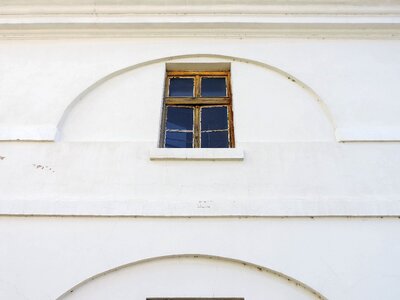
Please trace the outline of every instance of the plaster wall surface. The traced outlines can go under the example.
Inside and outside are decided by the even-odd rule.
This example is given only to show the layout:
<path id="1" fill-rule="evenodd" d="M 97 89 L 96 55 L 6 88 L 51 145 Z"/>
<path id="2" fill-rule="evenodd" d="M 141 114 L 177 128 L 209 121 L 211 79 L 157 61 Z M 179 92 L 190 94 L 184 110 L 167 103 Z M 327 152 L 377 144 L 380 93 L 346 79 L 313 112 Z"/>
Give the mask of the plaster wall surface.
<path id="1" fill-rule="evenodd" d="M 120 215 L 277 215 L 281 216 L 328 215 L 398 215 L 400 211 L 399 196 L 399 144 L 395 142 L 377 143 L 336 143 L 334 130 L 340 124 L 364 124 L 375 128 L 374 117 L 387 129 L 397 121 L 397 89 L 393 81 L 398 70 L 390 61 L 398 58 L 397 41 L 351 41 L 291 40 L 287 41 L 233 40 L 215 40 L 212 44 L 199 40 L 181 39 L 174 41 L 188 46 L 184 53 L 224 53 L 224 56 L 200 55 L 183 58 L 178 57 L 147 63 L 151 53 L 164 57 L 177 53 L 170 40 L 157 40 L 164 47 L 156 47 L 156 39 L 131 41 L 115 40 L 30 41 L 3 41 L 6 60 L 2 67 L 8 68 L 10 77 L 2 77 L 3 125 L 6 133 L 24 139 L 22 129 L 34 134 L 41 125 L 48 124 L 58 130 L 57 142 L 2 142 L 0 150 L 1 160 L 1 210 L 3 214 Z M 220 62 L 231 64 L 236 147 L 243 149 L 246 158 L 242 162 L 202 161 L 150 161 L 150 152 L 158 145 L 166 63 L 172 61 L 179 63 Z M 359 107 L 360 92 L 366 97 L 381 89 L 390 94 L 372 98 Z M 386 48 L 387 56 L 370 61 L 370 71 L 364 65 L 375 52 L 384 53 Z M 227 54 L 250 57 L 258 61 L 230 58 Z M 306 61 L 293 52 L 297 47 L 308 57 Z M 353 55 L 361 45 L 369 55 Z M 368 84 L 367 76 L 375 78 L 376 84 Z M 324 83 L 320 79 L 328 76 L 337 76 Z M 346 78 L 359 73 L 361 68 L 365 76 Z M 380 66 L 388 71 L 377 77 Z M 364 131 L 359 131 L 359 139 L 363 140 Z M 361 82 L 365 89 L 354 88 Z M 311 54 L 318 49 L 323 55 Z"/>
<path id="2" fill-rule="evenodd" d="M 264 16 L 258 13 L 258 7 L 252 6 L 242 15 L 243 6 L 219 6 L 216 11 L 235 11 L 241 14 L 204 15 L 204 6 L 179 5 L 180 13 L 192 9 L 200 15 L 166 15 L 170 8 L 166 5 L 140 7 L 146 13 L 162 8 L 162 15 L 135 15 L 137 1 L 122 1 L 133 15 L 120 16 L 106 0 L 97 9 L 105 15 L 93 16 L 93 6 L 51 6 L 45 1 L 36 1 L 37 6 L 28 8 L 23 0 L 19 5 L 3 5 L 0 15 L 0 299 L 56 299 L 72 289 L 71 297 L 79 299 L 99 299 L 108 295 L 141 299 L 154 296 L 234 296 L 248 299 L 313 299 L 312 291 L 328 299 L 400 299 L 399 280 L 400 151 L 400 89 L 398 85 L 400 57 L 399 31 L 396 5 L 375 7 L 348 5 L 345 15 L 336 15 L 341 8 L 331 3 L 327 15 Z M 159 140 L 165 67 L 169 63 L 229 63 L 231 67 L 235 132 L 238 153 L 244 153 L 244 160 L 150 160 Z M 287 8 L 262 5 L 265 1 L 252 1 L 269 13 Z M 308 2 L 307 11 L 327 12 L 322 0 L 319 6 Z M 237 265 L 238 260 L 261 267 L 262 272 Z M 232 149 L 223 149 L 219 156 L 233 158 Z M 168 270 L 173 276 L 161 279 L 163 270 Z M 196 271 L 206 276 L 195 283 Z M 179 279 L 187 280 L 187 284 L 179 290 Z M 155 277 L 154 285 L 141 279 Z M 213 158 L 211 151 L 199 152 Z M 230 287 L 236 295 L 227 295 Z"/>
<path id="3" fill-rule="evenodd" d="M 400 233 L 399 218 L 173 218 L 125 218 L 43 217 L 0 217 L 0 237 L 8 243 L 2 243 L 0 248 L 2 257 L 0 277 L 0 294 L 2 299 L 55 299 L 71 289 L 80 282 L 105 271 L 141 260 L 163 256 L 191 254 L 216 256 L 239 260 L 273 270 L 295 279 L 330 299 L 398 299 L 400 295 L 398 286 L 400 245 L 397 237 Z M 145 299 L 141 296 L 187 296 L 193 287 L 191 296 L 211 296 L 215 295 L 234 296 L 249 296 L 245 299 L 268 299 L 269 295 L 283 296 L 298 293 L 294 299 L 313 299 L 307 291 L 291 282 L 271 274 L 258 275 L 260 270 L 248 270 L 243 266 L 211 259 L 202 260 L 173 258 L 175 259 L 155 259 L 148 263 L 129 266 L 94 279 L 74 289 L 77 299 L 96 299 L 116 287 L 121 287 L 119 295 L 128 296 L 132 299 Z M 146 277 L 163 271 L 156 267 L 161 265 L 181 279 L 185 273 L 188 279 L 198 270 L 209 274 L 215 280 L 211 283 L 206 280 L 188 282 L 179 290 L 173 276 L 153 277 L 154 285 L 141 283 L 139 274 Z M 244 278 L 231 288 L 235 293 L 227 295 L 227 285 L 232 280 L 237 280 L 237 267 Z M 253 280 L 255 290 L 245 290 Z M 264 290 L 268 285 L 272 291 Z M 219 274 L 225 276 L 214 278 Z M 121 299 L 110 297 L 106 299 Z"/>
<path id="4" fill-rule="evenodd" d="M 3 139 L 38 139 L 43 132 L 42 139 L 53 139 L 56 127 L 66 107 L 86 89 L 98 80 L 118 70 L 143 62 L 164 57 L 192 54 L 219 54 L 256 60 L 268 64 L 285 71 L 314 89 L 330 110 L 337 129 L 342 129 L 350 134 L 353 139 L 364 139 L 370 135 L 376 139 L 398 139 L 399 115 L 400 108 L 397 99 L 400 92 L 395 80 L 399 75 L 399 42 L 395 40 L 354 40 L 270 39 L 212 39 L 197 38 L 139 39 L 39 40 L 0 40 L 1 73 L 8 76 L 2 76 L 0 84 L 1 118 L 2 122 L 0 130 Z"/>
<path id="5" fill-rule="evenodd" d="M 398 147 L 397 143 L 375 144 L 336 144 L 327 142 L 313 143 L 244 143 L 245 161 L 149 161 L 149 151 L 155 147 L 153 143 L 80 143 L 1 143 L 1 154 L 4 158 L 1 162 L 1 208 L 3 214 L 126 215 L 279 215 L 283 216 L 310 215 L 399 215 L 398 197 L 400 184 L 398 174 L 399 162 Z"/>

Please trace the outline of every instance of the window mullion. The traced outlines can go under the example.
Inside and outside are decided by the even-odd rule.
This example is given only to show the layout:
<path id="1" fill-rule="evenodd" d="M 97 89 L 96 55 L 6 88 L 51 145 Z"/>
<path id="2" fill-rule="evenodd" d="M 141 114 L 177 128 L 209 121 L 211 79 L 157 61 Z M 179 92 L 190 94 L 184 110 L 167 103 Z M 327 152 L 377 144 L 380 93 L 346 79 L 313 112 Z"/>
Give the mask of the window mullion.
<path id="1" fill-rule="evenodd" d="M 187 97 L 169 97 L 165 98 L 165 103 L 168 105 L 191 105 L 195 104 L 204 105 L 230 105 L 231 101 L 230 98 L 225 97 L 223 98 L 209 98 L 201 97 L 197 98 Z"/>
<path id="2" fill-rule="evenodd" d="M 201 76 L 197 75 L 195 77 L 195 92 L 194 96 L 196 97 L 200 97 L 201 96 L 200 93 L 200 77 Z"/>
<path id="3" fill-rule="evenodd" d="M 200 110 L 200 106 L 195 106 L 194 109 L 194 148 L 199 148 L 200 146 Z"/>

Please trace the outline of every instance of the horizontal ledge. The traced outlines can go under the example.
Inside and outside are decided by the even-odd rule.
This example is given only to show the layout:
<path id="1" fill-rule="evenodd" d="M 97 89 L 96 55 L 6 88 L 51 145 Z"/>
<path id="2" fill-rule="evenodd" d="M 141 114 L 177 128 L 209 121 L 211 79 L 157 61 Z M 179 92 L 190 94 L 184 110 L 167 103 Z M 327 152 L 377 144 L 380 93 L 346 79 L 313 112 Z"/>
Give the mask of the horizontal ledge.
<path id="1" fill-rule="evenodd" d="M 232 29 L 255 30 L 275 29 L 276 30 L 285 29 L 289 30 L 293 29 L 310 30 L 314 29 L 329 30 L 357 30 L 375 29 L 379 30 L 400 29 L 400 17 L 384 22 L 375 22 L 374 20 L 362 22 L 345 22 L 334 20 L 330 22 L 319 21 L 301 22 L 294 20 L 290 20 L 278 22 L 277 20 L 244 20 L 236 19 L 223 21 L 210 19 L 204 20 L 158 20 L 132 20 L 124 20 L 118 19 L 111 21 L 104 20 L 104 23 L 97 19 L 82 21 L 73 19 L 63 22 L 59 20 L 51 20 L 24 22 L 6 22 L 0 18 L 0 28 L 4 30 L 63 30 L 68 29 L 72 30 L 93 29 L 99 30 L 112 29 L 120 30 L 125 29 L 135 29 L 140 30 L 151 29 L 164 29 L 167 31 L 173 29 L 185 29 L 189 30 L 204 29 Z"/>
<path id="2" fill-rule="evenodd" d="M 223 1 L 207 0 L 198 1 L 184 0 L 169 0 L 167 5 L 157 2 L 143 4 L 143 1 L 134 0 L 104 1 L 100 4 L 95 1 L 83 0 L 78 4 L 74 1 L 68 0 L 54 1 L 24 0 L 15 5 L 15 1 L 10 0 L 0 5 L 0 10 L 2 15 L 47 14 L 89 14 L 93 15 L 110 14 L 163 14 L 167 13 L 180 14 L 214 14 L 218 13 L 223 14 L 302 14 L 306 15 L 311 14 L 357 14 L 393 14 L 398 13 L 400 9 L 398 3 L 381 3 L 385 1 L 371 1 L 353 0 L 348 2 L 327 0 L 317 2 L 312 0 L 300 1 L 302 3 L 286 1 L 283 3 L 272 0 L 256 1 L 249 1 L 245 4 L 235 3 L 223 3 Z"/>
<path id="3" fill-rule="evenodd" d="M 10 215 L 45 216 L 57 215 L 62 216 L 78 216 L 157 217 L 307 217 L 349 217 L 400 217 L 400 202 L 398 197 L 393 197 L 378 199 L 369 199 L 361 200 L 357 197 L 345 197 L 322 199 L 315 197 L 311 197 L 295 199 L 277 198 L 254 199 L 250 197 L 246 199 L 182 199 L 178 200 L 164 199 L 107 199 L 90 199 L 84 198 L 76 199 L 66 199 L 59 196 L 54 199 L 31 199 L 20 200 L 16 199 L 10 200 L 0 199 L 0 216 Z"/>
<path id="4" fill-rule="evenodd" d="M 400 142 L 400 127 L 340 127 L 335 130 L 336 141 L 341 142 Z M 57 133 L 57 126 L 42 124 L 44 125 L 26 126 L 16 126 L 6 125 L 0 126 L 0 141 L 55 141 Z M 186 159 L 183 155 L 188 155 L 187 159 L 228 160 L 243 160 L 244 155 L 242 150 L 234 148 L 224 149 L 167 149 L 159 148 L 151 151 L 151 156 L 154 155 L 154 160 L 160 159 L 172 151 L 189 151 L 184 154 L 180 153 L 179 160 Z M 204 158 L 211 154 L 207 153 L 207 151 L 212 151 L 216 157 Z M 196 155 L 202 156 L 197 158 Z M 188 153 L 191 151 L 195 151 L 192 153 Z M 224 157 L 225 153 L 228 157 Z M 167 157 L 162 159 L 168 159 Z"/>
<path id="5" fill-rule="evenodd" d="M 0 40 L 41 40 L 64 39 L 114 39 L 137 38 L 225 38 L 275 38 L 328 39 L 344 39 L 381 40 L 400 40 L 400 32 L 349 32 L 345 33 L 341 32 L 334 33 L 330 32 L 305 32 L 297 33 L 292 31 L 284 32 L 249 32 L 245 33 L 241 32 L 173 32 L 141 32 L 137 31 L 133 32 L 122 32 L 118 31 L 102 32 L 39 32 L 2 32 L 0 29 Z"/>
<path id="6" fill-rule="evenodd" d="M 396 142 L 400 141 L 400 127 L 375 127 L 371 128 L 361 127 L 354 127 L 352 128 L 338 128 L 335 130 L 336 140 L 339 142 Z"/>
<path id="7" fill-rule="evenodd" d="M 288 23 L 269 23 L 219 22 L 177 22 L 173 23 L 161 22 L 155 23 L 72 23 L 68 24 L 62 23 L 8 24 L 0 24 L 0 35 L 2 39 L 45 38 L 114 38 L 137 37 L 210 37 L 284 37 L 325 38 L 375 38 L 400 39 L 400 24 L 322 24 L 314 23 L 310 24 Z"/>
<path id="8" fill-rule="evenodd" d="M 171 148 L 157 148 L 151 150 L 149 155 L 150 159 L 154 161 L 171 160 L 190 160 L 213 161 L 242 161 L 244 158 L 244 152 L 242 149 L 234 148 L 194 148 L 196 149 L 188 148 L 173 149 Z"/>
<path id="9" fill-rule="evenodd" d="M 54 141 L 56 136 L 57 130 L 56 126 L 48 125 L 38 125 L 34 126 L 0 126 L 0 141 Z"/>
<path id="10" fill-rule="evenodd" d="M 366 26 L 395 25 L 400 23 L 400 14 L 397 16 L 349 16 L 345 17 L 339 16 L 266 16 L 234 15 L 217 15 L 213 14 L 188 16 L 172 14 L 168 15 L 128 15 L 82 16 L 2 16 L 0 13 L 0 26 L 40 26 L 51 25 L 55 26 L 112 25 L 146 25 L 156 26 L 159 24 L 171 25 L 178 24 L 190 25 L 213 24 L 217 25 L 220 24 L 257 24 L 261 26 L 272 25 L 280 26 L 291 25 L 312 25 L 323 26 L 327 25 L 348 27 L 353 26 Z"/>

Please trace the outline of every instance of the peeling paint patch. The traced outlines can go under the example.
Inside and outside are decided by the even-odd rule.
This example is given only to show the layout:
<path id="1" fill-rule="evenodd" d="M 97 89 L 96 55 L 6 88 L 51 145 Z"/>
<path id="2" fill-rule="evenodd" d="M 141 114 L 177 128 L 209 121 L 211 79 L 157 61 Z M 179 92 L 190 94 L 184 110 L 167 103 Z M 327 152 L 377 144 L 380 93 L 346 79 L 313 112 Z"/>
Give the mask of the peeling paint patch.
<path id="1" fill-rule="evenodd" d="M 45 165 L 36 164 L 32 164 L 34 168 L 44 170 L 54 173 L 56 172 L 50 167 Z"/>

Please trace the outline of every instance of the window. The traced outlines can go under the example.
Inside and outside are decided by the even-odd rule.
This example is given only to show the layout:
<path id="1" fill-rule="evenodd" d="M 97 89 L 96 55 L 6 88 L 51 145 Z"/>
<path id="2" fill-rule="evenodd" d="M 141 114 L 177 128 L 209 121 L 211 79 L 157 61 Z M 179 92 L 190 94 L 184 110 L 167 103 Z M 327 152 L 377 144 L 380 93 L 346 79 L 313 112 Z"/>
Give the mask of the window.
<path id="1" fill-rule="evenodd" d="M 160 147 L 165 148 L 233 148 L 235 145 L 234 141 L 233 124 L 232 99 L 230 85 L 230 75 L 229 71 L 212 71 L 208 72 L 180 71 L 168 71 L 166 77 L 163 116 L 163 122 L 161 130 Z"/>

